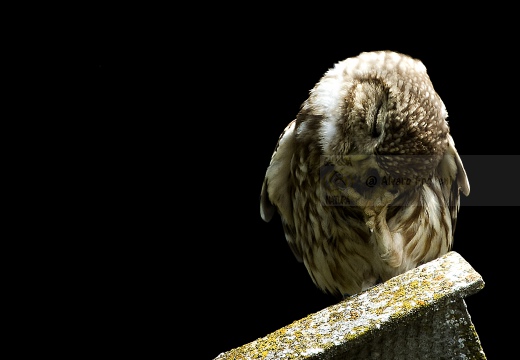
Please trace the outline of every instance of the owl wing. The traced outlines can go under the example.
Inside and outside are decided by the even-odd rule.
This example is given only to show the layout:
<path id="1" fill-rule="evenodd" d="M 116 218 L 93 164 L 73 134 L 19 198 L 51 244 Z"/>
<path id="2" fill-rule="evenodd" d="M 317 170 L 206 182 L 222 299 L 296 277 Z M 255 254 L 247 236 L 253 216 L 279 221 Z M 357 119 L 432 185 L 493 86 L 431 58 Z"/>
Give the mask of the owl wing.
<path id="1" fill-rule="evenodd" d="M 455 231 L 456 223 L 460 205 L 460 194 L 461 190 L 465 196 L 468 196 L 470 192 L 470 187 L 468 178 L 464 167 L 461 159 L 455 147 L 454 141 L 450 134 L 448 137 L 448 145 L 447 154 L 452 156 L 454 160 L 455 165 L 454 180 L 451 185 L 448 204 L 449 206 L 452 222 L 452 235 Z"/>
<path id="2" fill-rule="evenodd" d="M 272 155 L 262 186 L 260 197 L 260 215 L 264 221 L 269 222 L 277 210 L 280 215 L 285 235 L 290 248 L 297 259 L 301 262 L 302 257 L 295 244 L 295 232 L 294 221 L 292 215 L 292 207 L 291 196 L 292 192 L 291 169 L 291 162 L 293 157 L 295 146 L 295 132 L 296 120 L 292 120 L 286 127 L 280 136 Z"/>

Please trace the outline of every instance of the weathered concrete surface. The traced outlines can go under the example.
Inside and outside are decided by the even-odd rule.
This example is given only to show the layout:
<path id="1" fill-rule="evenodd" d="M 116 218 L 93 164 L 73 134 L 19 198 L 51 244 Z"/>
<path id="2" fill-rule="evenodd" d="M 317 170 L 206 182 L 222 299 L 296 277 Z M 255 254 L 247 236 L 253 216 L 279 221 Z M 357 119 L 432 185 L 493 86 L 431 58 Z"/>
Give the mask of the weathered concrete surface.
<path id="1" fill-rule="evenodd" d="M 487 359 L 463 299 L 481 290 L 485 286 L 482 277 L 457 253 L 452 251 L 440 258 L 418 267 L 388 281 L 292 323 L 262 338 L 218 355 L 214 360 L 282 359 L 403 359 Z"/>

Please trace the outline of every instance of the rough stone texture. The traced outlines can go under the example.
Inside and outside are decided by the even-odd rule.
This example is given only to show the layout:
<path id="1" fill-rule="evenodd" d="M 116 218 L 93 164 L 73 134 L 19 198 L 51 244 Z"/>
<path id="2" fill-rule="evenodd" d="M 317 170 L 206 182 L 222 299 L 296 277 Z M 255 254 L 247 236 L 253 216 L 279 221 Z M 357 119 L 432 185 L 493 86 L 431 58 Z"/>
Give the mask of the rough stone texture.
<path id="1" fill-rule="evenodd" d="M 485 355 L 463 298 L 476 293 L 484 287 L 484 279 L 457 253 L 452 251 L 440 258 L 418 267 L 383 283 L 288 325 L 262 338 L 218 355 L 214 360 L 282 359 L 345 359 L 485 359 Z"/>

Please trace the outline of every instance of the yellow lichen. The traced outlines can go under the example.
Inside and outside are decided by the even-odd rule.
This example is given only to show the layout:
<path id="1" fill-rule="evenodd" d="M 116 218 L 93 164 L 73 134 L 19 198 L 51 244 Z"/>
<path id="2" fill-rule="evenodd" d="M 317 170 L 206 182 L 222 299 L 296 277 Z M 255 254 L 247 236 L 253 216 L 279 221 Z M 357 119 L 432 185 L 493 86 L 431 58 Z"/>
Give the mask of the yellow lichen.
<path id="1" fill-rule="evenodd" d="M 360 313 L 359 312 L 355 310 L 351 310 L 350 313 L 351 320 L 352 319 L 356 319 L 360 317 Z"/>
<path id="2" fill-rule="evenodd" d="M 407 294 L 406 293 L 405 289 L 401 287 L 402 288 L 400 288 L 395 292 L 394 293 L 394 297 L 403 297 Z"/>
<path id="3" fill-rule="evenodd" d="M 366 333 L 370 328 L 369 326 L 355 326 L 357 327 L 353 327 L 349 333 L 345 334 L 345 339 L 347 340 L 351 340 L 358 337 L 362 334 Z"/>
<path id="4" fill-rule="evenodd" d="M 414 303 L 410 301 L 404 301 L 403 303 L 403 307 L 407 310 L 411 310 L 414 306 Z"/>

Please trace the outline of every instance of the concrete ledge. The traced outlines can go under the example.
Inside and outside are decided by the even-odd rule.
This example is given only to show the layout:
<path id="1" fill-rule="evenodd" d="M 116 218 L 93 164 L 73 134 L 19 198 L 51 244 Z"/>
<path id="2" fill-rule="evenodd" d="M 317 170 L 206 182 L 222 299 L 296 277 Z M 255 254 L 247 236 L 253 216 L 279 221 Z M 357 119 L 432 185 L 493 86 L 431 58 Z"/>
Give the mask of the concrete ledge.
<path id="1" fill-rule="evenodd" d="M 485 355 L 463 299 L 481 290 L 485 286 L 482 277 L 457 253 L 452 251 L 440 258 L 411 270 L 406 273 L 290 324 L 262 338 L 218 355 L 214 360 L 283 359 L 404 359 L 486 359 Z"/>

